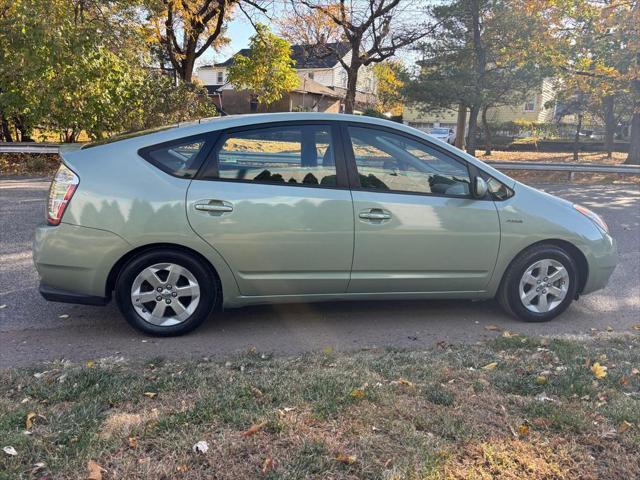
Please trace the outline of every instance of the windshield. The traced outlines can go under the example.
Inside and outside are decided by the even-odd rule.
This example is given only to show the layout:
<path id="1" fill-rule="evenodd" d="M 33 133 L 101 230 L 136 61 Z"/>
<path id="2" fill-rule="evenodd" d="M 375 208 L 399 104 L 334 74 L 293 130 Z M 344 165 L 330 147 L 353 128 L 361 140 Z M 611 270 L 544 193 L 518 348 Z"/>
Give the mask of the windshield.
<path id="1" fill-rule="evenodd" d="M 449 135 L 449 129 L 445 128 L 435 128 L 431 130 L 431 134 Z"/>

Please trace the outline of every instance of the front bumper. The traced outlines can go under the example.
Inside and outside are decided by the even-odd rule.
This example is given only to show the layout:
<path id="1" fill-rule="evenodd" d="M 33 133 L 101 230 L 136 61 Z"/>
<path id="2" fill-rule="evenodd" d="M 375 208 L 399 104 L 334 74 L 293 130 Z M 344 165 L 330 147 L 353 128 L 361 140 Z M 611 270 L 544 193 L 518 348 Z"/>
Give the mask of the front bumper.
<path id="1" fill-rule="evenodd" d="M 130 249 L 130 245 L 118 235 L 102 230 L 63 223 L 57 226 L 41 225 L 37 227 L 33 247 L 33 256 L 35 265 L 41 279 L 41 292 L 45 298 L 55 301 L 65 301 L 74 300 L 78 303 L 97 302 L 97 298 L 102 298 L 106 303 L 111 293 L 106 291 L 108 277 L 112 268 L 121 257 Z"/>
<path id="2" fill-rule="evenodd" d="M 606 286 L 618 263 L 618 255 L 616 242 L 609 234 L 604 234 L 601 240 L 590 245 L 589 253 L 587 259 L 589 271 L 587 280 L 581 294 L 587 294 L 601 289 Z"/>

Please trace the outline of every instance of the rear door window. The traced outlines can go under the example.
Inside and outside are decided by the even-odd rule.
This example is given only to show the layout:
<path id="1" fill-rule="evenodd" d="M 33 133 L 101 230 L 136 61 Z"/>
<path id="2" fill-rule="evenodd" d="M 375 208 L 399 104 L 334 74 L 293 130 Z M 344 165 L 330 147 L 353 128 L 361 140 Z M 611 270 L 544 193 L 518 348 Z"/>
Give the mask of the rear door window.
<path id="1" fill-rule="evenodd" d="M 337 185 L 337 173 L 331 129 L 330 125 L 290 125 L 248 130 L 224 134 L 218 142 L 214 152 L 217 169 L 217 178 L 227 180 L 309 186 L 330 187 Z"/>

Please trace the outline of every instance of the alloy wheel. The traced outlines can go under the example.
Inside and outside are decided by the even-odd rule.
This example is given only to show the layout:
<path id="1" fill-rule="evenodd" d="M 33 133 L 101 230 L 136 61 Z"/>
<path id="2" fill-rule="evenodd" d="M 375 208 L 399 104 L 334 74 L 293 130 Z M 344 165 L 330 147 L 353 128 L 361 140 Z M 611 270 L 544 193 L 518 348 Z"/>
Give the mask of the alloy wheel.
<path id="1" fill-rule="evenodd" d="M 187 269 L 177 264 L 171 263 L 158 263 L 147 267 L 138 274 L 133 282 L 131 289 L 131 301 L 136 311 L 145 321 L 158 326 L 170 326 L 179 324 L 187 320 L 197 308 L 200 298 L 200 287 L 194 275 Z"/>
<path id="2" fill-rule="evenodd" d="M 529 311 L 536 313 L 547 313 L 554 309 L 563 302 L 567 294 L 569 286 L 569 273 L 562 263 L 553 259 L 542 259 L 529 266 L 524 272 L 521 278 L 519 286 L 519 296 L 522 303 Z"/>

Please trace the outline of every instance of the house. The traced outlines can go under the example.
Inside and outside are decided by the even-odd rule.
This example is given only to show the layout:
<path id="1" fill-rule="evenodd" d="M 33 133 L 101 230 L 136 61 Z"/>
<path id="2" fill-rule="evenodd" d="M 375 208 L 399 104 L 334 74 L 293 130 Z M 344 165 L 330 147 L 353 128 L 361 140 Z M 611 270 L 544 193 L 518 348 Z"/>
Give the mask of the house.
<path id="1" fill-rule="evenodd" d="M 323 45 L 291 45 L 291 57 L 295 63 L 295 67 L 301 80 L 299 87 L 268 107 L 260 106 L 251 110 L 249 91 L 236 91 L 228 82 L 228 68 L 233 64 L 233 56 L 223 62 L 198 68 L 197 76 L 211 95 L 215 98 L 225 113 L 247 113 L 251 111 L 289 111 L 306 110 L 326 112 L 341 112 L 347 84 L 347 73 L 340 63 L 339 58 L 348 64 L 350 62 L 351 48 L 348 42 L 337 42 Z M 368 67 L 360 67 L 356 92 L 356 108 L 362 110 L 376 103 L 376 80 L 372 69 Z M 250 49 L 244 49 L 237 52 L 245 56 L 249 55 Z"/>
<path id="2" fill-rule="evenodd" d="M 540 123 L 550 123 L 554 121 L 556 113 L 555 92 L 552 79 L 545 79 L 538 89 L 532 92 L 525 102 L 515 105 L 508 105 L 491 108 L 487 111 L 487 118 L 490 123 L 499 124 L 516 121 L 520 121 Z M 457 120 L 457 108 L 423 113 L 417 105 L 405 105 L 403 116 L 403 122 L 418 129 L 427 130 L 433 127 L 442 127 L 455 128 Z"/>

